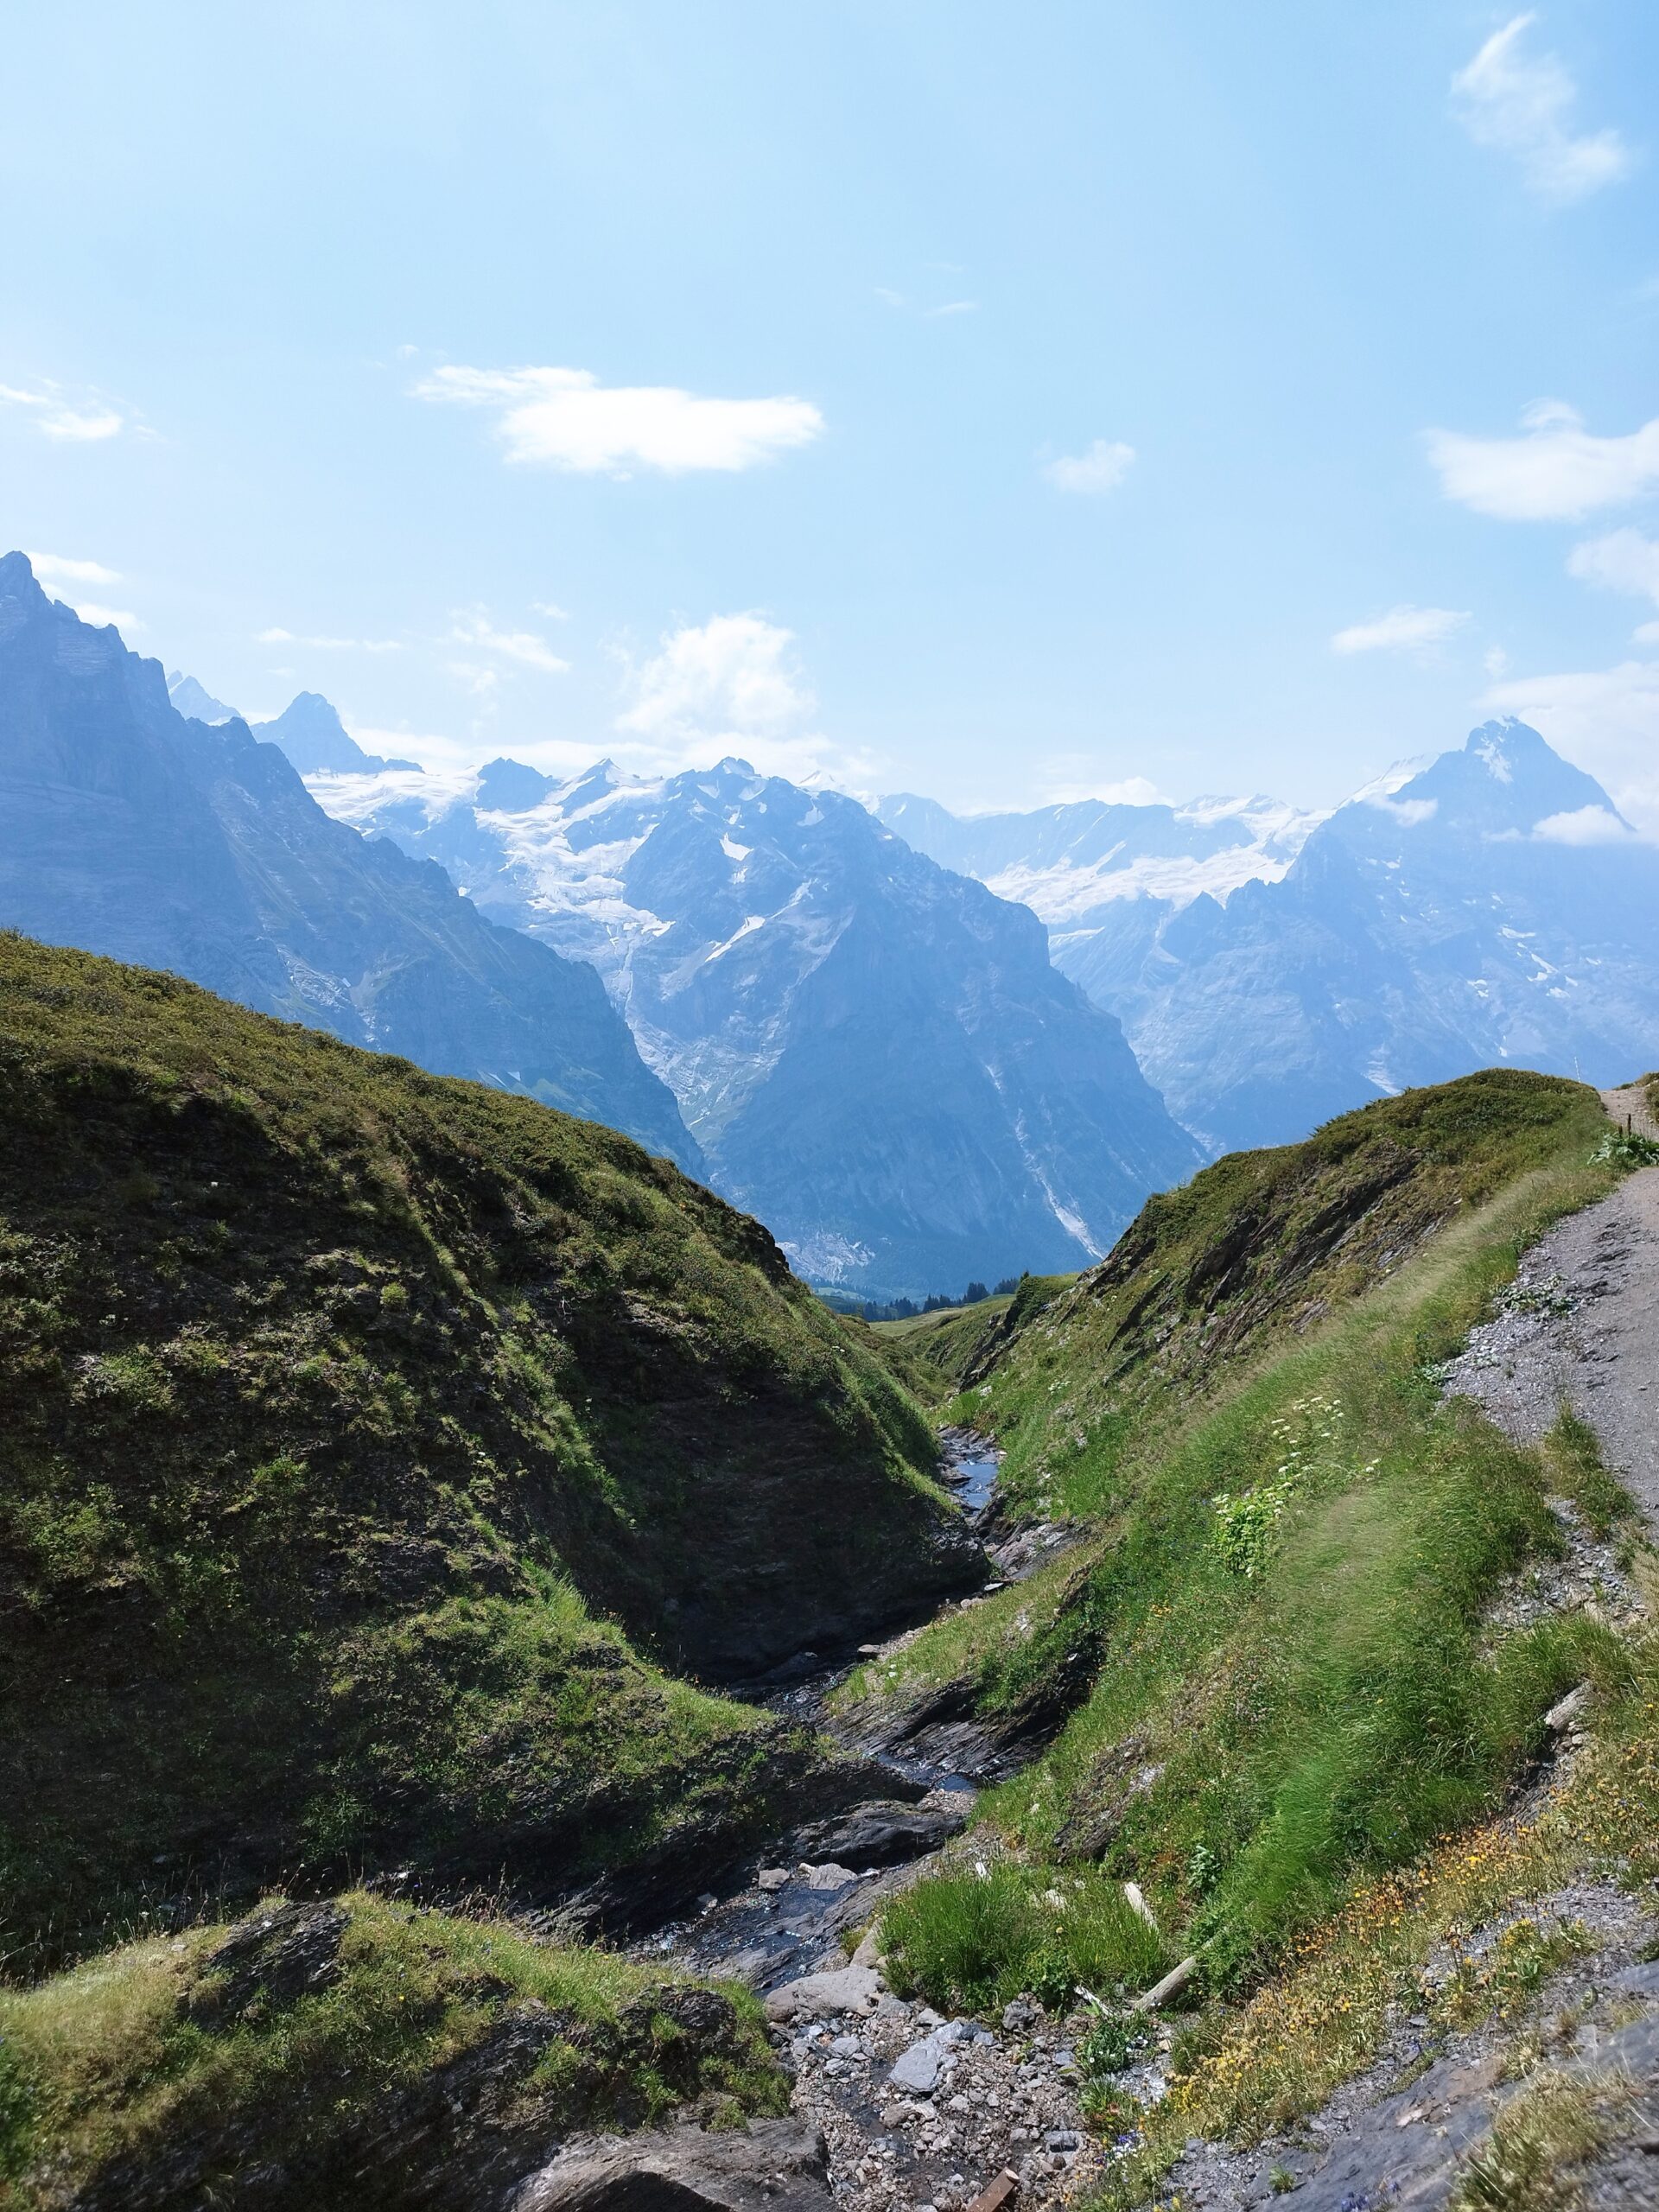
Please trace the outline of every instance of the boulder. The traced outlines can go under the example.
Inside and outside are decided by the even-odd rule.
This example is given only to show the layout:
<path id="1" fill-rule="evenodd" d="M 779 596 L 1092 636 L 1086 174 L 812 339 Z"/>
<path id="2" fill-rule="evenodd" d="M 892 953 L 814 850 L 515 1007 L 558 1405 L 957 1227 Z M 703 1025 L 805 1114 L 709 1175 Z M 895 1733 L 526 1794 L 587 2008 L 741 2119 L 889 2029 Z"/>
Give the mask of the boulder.
<path id="1" fill-rule="evenodd" d="M 789 1847 L 804 1859 L 830 1859 L 867 1868 L 884 1868 L 906 1863 L 937 1847 L 966 1827 L 972 1800 L 964 1792 L 959 1806 L 935 1803 L 912 1806 L 893 1799 L 876 1800 L 855 1807 L 844 1814 L 797 1829 Z"/>
<path id="2" fill-rule="evenodd" d="M 712 2133 L 691 2126 L 620 2138 L 590 2138 L 572 2142 L 552 2163 L 519 2183 L 505 2202 L 504 2212 L 702 2212 L 702 2207 L 731 2212 L 823 2212 L 835 2202 L 828 2184 L 827 2150 L 821 2133 L 791 2120 L 751 2121 L 744 2130 Z"/>
<path id="3" fill-rule="evenodd" d="M 777 2024 L 841 2011 L 862 2014 L 873 2010 L 880 1993 L 880 1978 L 872 1968 L 850 1965 L 838 1970 L 816 1973 L 782 1985 L 767 1995 L 764 2001 L 767 2018 Z"/>

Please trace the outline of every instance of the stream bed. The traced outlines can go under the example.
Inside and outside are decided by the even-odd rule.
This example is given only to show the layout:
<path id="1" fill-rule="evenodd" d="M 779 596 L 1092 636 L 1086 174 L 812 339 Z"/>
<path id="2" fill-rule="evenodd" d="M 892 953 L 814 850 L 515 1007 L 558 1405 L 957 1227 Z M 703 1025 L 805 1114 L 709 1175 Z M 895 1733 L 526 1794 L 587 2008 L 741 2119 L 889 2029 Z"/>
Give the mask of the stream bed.
<path id="1" fill-rule="evenodd" d="M 1070 2196 L 1112 2155 L 1084 2126 L 1072 2042 L 1084 2023 L 1047 2017 L 1037 2005 L 1013 2005 L 995 2024 L 950 2020 L 887 1989 L 873 1967 L 847 1974 L 859 1939 L 891 1897 L 938 1866 L 970 1819 L 976 1785 L 950 1762 L 851 1741 L 830 1704 L 832 1693 L 858 1667 L 900 1647 L 919 1632 L 914 1628 L 830 1666 L 808 1656 L 750 1694 L 760 1703 L 823 1731 L 892 1776 L 893 1792 L 781 1836 L 747 1863 L 746 1878 L 633 1942 L 633 1955 L 683 1972 L 744 1981 L 766 2000 L 780 2057 L 793 2078 L 792 2111 L 824 2134 L 834 2200 L 850 2212 L 959 2212 L 1000 2175 L 1016 2176 L 1021 2209 Z M 949 1430 L 941 1437 L 942 1475 L 978 1532 L 993 1533 L 1000 1452 L 972 1431 Z M 1032 1573 L 1069 1539 L 1047 1525 L 1004 1535 L 990 1553 L 994 1590 Z M 805 1977 L 844 1976 L 831 2002 L 798 1987 Z"/>

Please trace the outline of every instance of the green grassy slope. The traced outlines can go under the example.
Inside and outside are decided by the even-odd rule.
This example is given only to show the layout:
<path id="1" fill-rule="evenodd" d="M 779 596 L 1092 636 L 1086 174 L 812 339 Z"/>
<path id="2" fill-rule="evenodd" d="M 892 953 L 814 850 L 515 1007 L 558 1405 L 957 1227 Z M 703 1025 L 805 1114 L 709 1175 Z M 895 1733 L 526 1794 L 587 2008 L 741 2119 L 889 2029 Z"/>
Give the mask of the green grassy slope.
<path id="1" fill-rule="evenodd" d="M 671 1678 L 661 1667 L 728 1673 L 846 1633 L 973 1572 L 953 1516 L 929 1480 L 931 1440 L 914 1405 L 791 1277 L 767 1233 L 626 1140 L 537 1106 L 254 1015 L 169 977 L 0 936 L 0 1895 L 11 1945 L 39 1942 L 140 1885 L 171 1890 L 214 1867 L 248 1879 L 416 1857 L 557 1887 L 581 1868 L 627 1860 L 688 1820 L 754 1821 L 817 1754 L 755 1714 Z"/>
<path id="2" fill-rule="evenodd" d="M 499 2199 L 512 2181 L 578 2128 L 631 2128 L 685 2111 L 718 2126 L 783 2110 L 788 2088 L 768 2050 L 758 2003 L 746 1993 L 668 1984 L 611 1953 L 549 1948 L 498 1922 L 458 1920 L 359 1893 L 299 1907 L 270 1897 L 241 1926 L 200 1925 L 182 1937 L 138 1942 L 26 1991 L 0 1993 L 0 2205 L 118 2212 L 254 2200 L 273 2212 L 310 2212 L 319 2205 L 424 2205 L 442 2212 Z"/>
<path id="3" fill-rule="evenodd" d="M 1380 1103 L 1331 1125 L 1303 1146 L 1224 1159 L 1181 1191 L 1152 1200 L 1113 1255 L 1039 1316 L 957 1408 L 1005 1443 L 1008 1487 L 1030 1508 L 1082 1523 L 1084 1547 L 1033 1581 L 942 1620 L 880 1670 L 849 1686 L 849 1712 L 868 1719 L 944 1681 L 967 1685 L 982 1715 L 1018 1713 L 1068 1685 L 1071 1717 L 1044 1758 L 982 1802 L 983 1814 L 1037 1869 L 1100 1865 L 1147 1888 L 1170 1943 L 1198 1950 L 1211 1986 L 1231 1987 L 1276 1956 L 1360 1872 L 1389 1866 L 1491 1805 L 1538 1741 L 1539 1717 L 1565 1687 L 1611 1664 L 1606 1632 L 1580 1615 L 1499 1637 L 1482 1617 L 1504 1581 L 1562 1541 L 1546 1496 L 1578 1494 L 1588 1516 L 1606 1517 L 1608 1489 L 1565 1437 L 1551 1452 L 1515 1450 L 1464 1405 L 1441 1406 L 1434 1371 L 1512 1273 L 1520 1249 L 1548 1220 L 1609 1188 L 1618 1164 L 1591 1161 L 1606 1127 L 1594 1094 L 1567 1082 L 1501 1071 Z M 925 1890 L 899 1916 L 913 1977 L 943 2002 L 963 1944 L 958 1904 Z M 1050 1970 L 1004 1935 L 1001 1980 Z"/>

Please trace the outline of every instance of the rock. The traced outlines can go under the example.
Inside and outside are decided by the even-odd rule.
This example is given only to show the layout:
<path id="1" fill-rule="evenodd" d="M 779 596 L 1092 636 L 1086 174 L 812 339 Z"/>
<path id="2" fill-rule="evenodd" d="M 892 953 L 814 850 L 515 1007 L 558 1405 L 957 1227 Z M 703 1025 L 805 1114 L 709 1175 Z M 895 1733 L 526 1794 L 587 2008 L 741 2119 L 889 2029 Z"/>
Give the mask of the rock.
<path id="1" fill-rule="evenodd" d="M 817 1864 L 804 1861 L 797 1869 L 796 1878 L 804 1887 L 815 1891 L 830 1891 L 847 1886 L 861 1878 L 852 1869 L 834 1862 Z"/>
<path id="2" fill-rule="evenodd" d="M 866 2054 L 866 2047 L 860 2037 L 843 2035 L 834 2039 L 830 2048 L 836 2056 L 845 2058 L 860 2056 Z"/>
<path id="3" fill-rule="evenodd" d="M 763 2002 L 767 2018 L 778 2024 L 830 2012 L 867 2012 L 874 2008 L 880 1993 L 878 1976 L 868 1968 L 849 1966 L 837 1971 L 812 1974 L 783 1985 L 768 1994 Z"/>
<path id="4" fill-rule="evenodd" d="M 931 2093 L 938 2083 L 948 2054 L 957 2040 L 945 2027 L 913 2044 L 891 2067 L 888 2078 L 894 2084 L 925 2095 Z"/>
<path id="5" fill-rule="evenodd" d="M 846 1814 L 797 1829 L 790 1840 L 790 1848 L 804 1859 L 850 1861 L 867 1868 L 884 1868 L 910 1862 L 961 1831 L 967 1824 L 968 1805 L 936 1804 L 912 1806 L 896 1800 L 878 1800 L 857 1806 Z"/>
<path id="6" fill-rule="evenodd" d="M 1188 1955 L 1150 1989 L 1131 2000 L 1130 2010 L 1149 2012 L 1156 2009 L 1184 1989 L 1198 1970 L 1197 1957 Z"/>
<path id="7" fill-rule="evenodd" d="M 867 1931 L 852 1955 L 851 1962 L 854 1966 L 874 1969 L 879 1966 L 880 1959 L 880 1924 L 878 1920 Z"/>
<path id="8" fill-rule="evenodd" d="M 284 2006 L 303 1995 L 319 1993 L 340 1979 L 339 1950 L 348 1916 L 333 1902 L 289 1904 L 256 1916 L 237 1926 L 205 1961 L 206 1986 L 191 1999 L 191 2012 L 202 2016 L 238 2015 L 257 2001 L 268 2008 Z"/>
<path id="9" fill-rule="evenodd" d="M 760 1870 L 757 1876 L 757 1885 L 763 1891 L 774 1892 L 786 1887 L 791 1878 L 789 1869 L 781 1867 L 767 1867 Z"/>
<path id="10" fill-rule="evenodd" d="M 1046 2147 L 1051 2152 L 1076 2151 L 1081 2147 L 1081 2137 L 1076 2131 L 1069 2129 L 1054 2129 L 1047 2132 L 1045 2139 Z"/>
<path id="11" fill-rule="evenodd" d="M 1007 2032 L 1018 2033 L 1028 2031 L 1035 2023 L 1038 2016 L 1034 2005 L 1024 1998 L 1017 1998 L 1005 2006 L 1001 2017 L 1001 2025 Z"/>
<path id="12" fill-rule="evenodd" d="M 823 2212 L 835 2202 L 829 2188 L 827 2150 L 823 2135 L 795 2120 L 752 2120 L 745 2130 L 711 2133 L 690 2126 L 620 2138 L 590 2138 L 572 2142 L 552 2163 L 519 2184 L 506 2201 L 503 2212 Z"/>
<path id="13" fill-rule="evenodd" d="M 1156 1920 L 1139 1885 L 1131 1880 L 1126 1880 L 1122 1885 L 1124 1896 L 1130 1907 L 1156 1933 L 1158 1929 Z"/>

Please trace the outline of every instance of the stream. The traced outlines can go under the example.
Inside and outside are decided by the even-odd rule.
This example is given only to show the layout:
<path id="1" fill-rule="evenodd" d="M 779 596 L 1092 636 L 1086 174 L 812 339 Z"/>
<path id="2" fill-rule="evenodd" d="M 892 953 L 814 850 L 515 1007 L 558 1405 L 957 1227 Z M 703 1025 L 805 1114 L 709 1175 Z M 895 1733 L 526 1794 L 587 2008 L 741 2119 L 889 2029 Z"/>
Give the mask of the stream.
<path id="1" fill-rule="evenodd" d="M 824 2135 L 833 2201 L 846 2212 L 959 2212 L 1001 2175 L 1017 2174 L 1020 2207 L 1034 2208 L 1077 2188 L 1108 2155 L 1083 2126 L 1071 2039 L 1083 2024 L 1051 2018 L 1033 2005 L 1012 2005 L 997 2028 L 942 2016 L 888 1992 L 862 1957 L 849 1962 L 855 1936 L 879 1916 L 887 1900 L 939 1866 L 944 1848 L 968 1826 L 977 1784 L 995 1770 L 981 1763 L 971 1777 L 950 1758 L 972 1733 L 972 1723 L 925 1727 L 893 1748 L 856 1740 L 829 1706 L 832 1694 L 856 1668 L 899 1648 L 921 1631 L 915 1627 L 831 1666 L 807 1656 L 748 1694 L 771 1710 L 818 1729 L 866 1761 L 874 1785 L 867 1801 L 780 1836 L 746 1862 L 747 1876 L 632 1942 L 632 1955 L 679 1972 L 744 1981 L 766 2000 L 783 2063 L 793 2078 L 792 2112 Z M 1049 1523 L 1011 1533 L 997 1527 L 995 1487 L 1001 1454 L 984 1439 L 963 1429 L 941 1435 L 942 1477 L 987 1546 L 995 1576 L 982 1592 L 940 1609 L 955 1611 L 1032 1573 L 1071 1540 Z M 841 1975 L 832 1999 L 815 1999 L 810 1976 Z"/>

